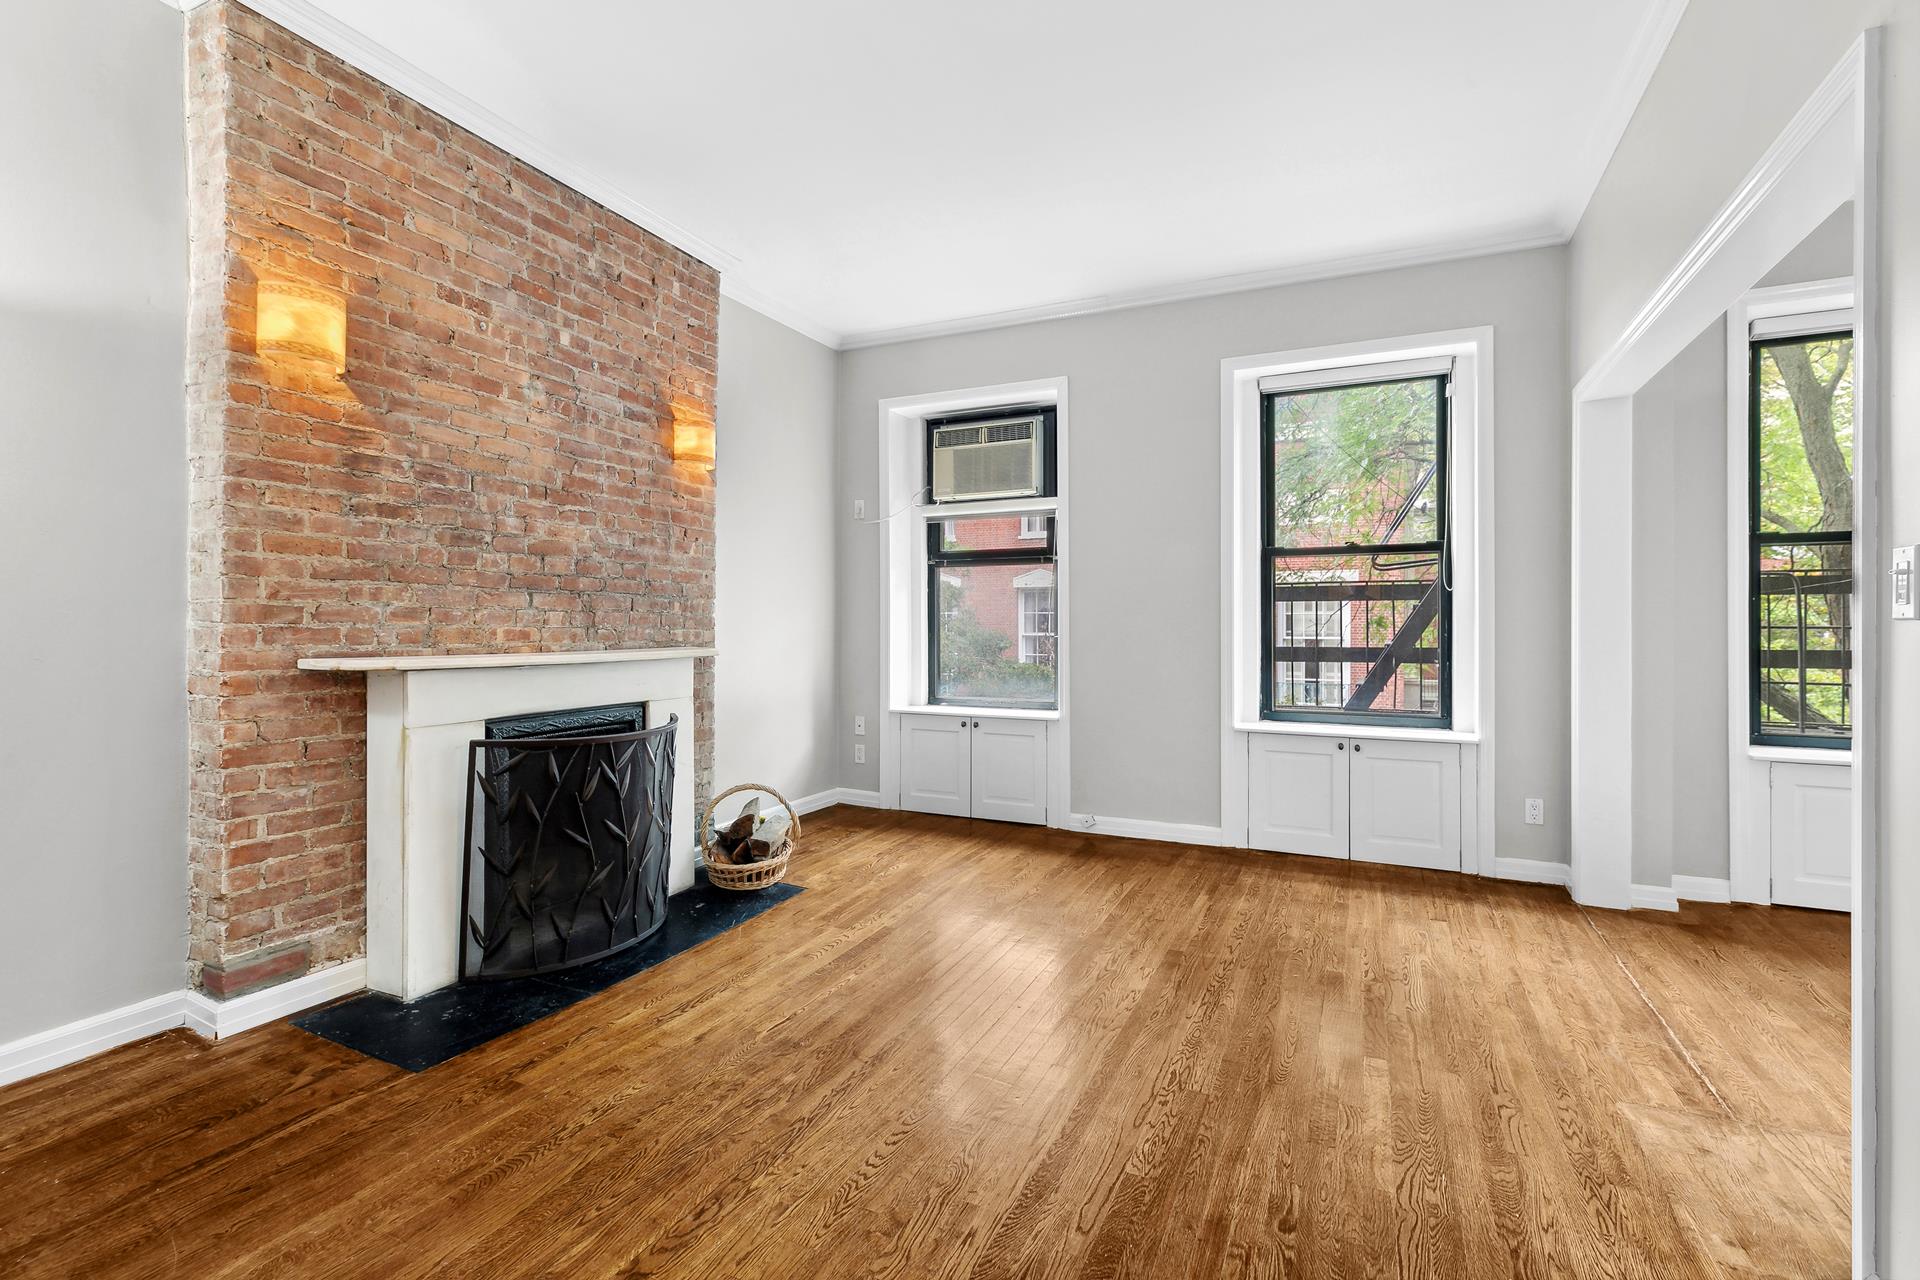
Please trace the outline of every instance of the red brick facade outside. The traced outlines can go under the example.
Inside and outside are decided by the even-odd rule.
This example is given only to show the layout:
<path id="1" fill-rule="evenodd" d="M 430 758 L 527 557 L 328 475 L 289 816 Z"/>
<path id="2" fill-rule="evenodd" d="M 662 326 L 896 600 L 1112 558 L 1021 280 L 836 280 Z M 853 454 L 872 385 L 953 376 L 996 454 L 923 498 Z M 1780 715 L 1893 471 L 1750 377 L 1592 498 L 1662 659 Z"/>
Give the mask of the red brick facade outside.
<path id="1" fill-rule="evenodd" d="M 323 653 L 533 651 L 713 643 L 714 498 L 710 474 L 671 460 L 674 415 L 711 421 L 716 370 L 717 275 L 712 269 L 230 0 L 194 10 L 188 30 L 193 300 L 188 375 L 191 481 L 190 610 L 191 970 L 203 988 L 223 996 L 363 952 L 365 908 L 365 697 L 361 678 L 297 673 L 296 658 Z M 347 299 L 349 367 L 344 377 L 263 362 L 253 353 L 255 287 L 262 279 L 317 284 Z M 710 791 L 713 672 L 702 662 L 697 695 L 696 791 Z"/>

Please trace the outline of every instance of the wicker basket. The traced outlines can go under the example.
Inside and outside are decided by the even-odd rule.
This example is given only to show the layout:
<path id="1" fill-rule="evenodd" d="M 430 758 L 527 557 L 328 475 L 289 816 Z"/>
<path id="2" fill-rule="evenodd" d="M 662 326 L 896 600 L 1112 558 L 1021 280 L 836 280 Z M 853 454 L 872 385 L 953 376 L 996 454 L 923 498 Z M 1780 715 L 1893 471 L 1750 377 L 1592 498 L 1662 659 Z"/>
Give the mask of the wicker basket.
<path id="1" fill-rule="evenodd" d="M 712 798 L 703 817 L 700 828 L 700 844 L 709 882 L 716 888 L 738 891 L 757 890 L 781 882 L 784 878 L 801 829 L 800 817 L 783 795 L 773 788 L 761 784 L 745 783 L 728 788 Z M 721 802 L 735 793 L 758 790 L 770 795 L 783 806 L 791 817 L 784 845 L 770 858 L 742 865 L 720 864 L 713 862 L 713 820 Z"/>

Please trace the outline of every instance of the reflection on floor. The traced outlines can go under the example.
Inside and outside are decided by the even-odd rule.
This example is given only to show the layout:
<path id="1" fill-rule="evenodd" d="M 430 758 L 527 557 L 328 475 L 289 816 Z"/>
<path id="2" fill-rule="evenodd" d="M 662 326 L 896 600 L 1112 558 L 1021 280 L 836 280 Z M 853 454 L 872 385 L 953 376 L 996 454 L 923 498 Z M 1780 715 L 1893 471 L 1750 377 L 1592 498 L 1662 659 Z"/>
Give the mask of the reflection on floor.
<path id="1" fill-rule="evenodd" d="M 1691 907 L 1679 915 L 1585 913 L 1554 888 L 905 815 L 839 811 L 812 820 L 795 869 L 810 891 L 620 984 L 420 1075 L 382 1064 L 281 1023 L 213 1046 L 178 1031 L 0 1092 L 0 1275 L 613 1276 L 1057 1275 L 1836 1277 L 1847 1274 L 1847 922 L 1779 908 Z"/>

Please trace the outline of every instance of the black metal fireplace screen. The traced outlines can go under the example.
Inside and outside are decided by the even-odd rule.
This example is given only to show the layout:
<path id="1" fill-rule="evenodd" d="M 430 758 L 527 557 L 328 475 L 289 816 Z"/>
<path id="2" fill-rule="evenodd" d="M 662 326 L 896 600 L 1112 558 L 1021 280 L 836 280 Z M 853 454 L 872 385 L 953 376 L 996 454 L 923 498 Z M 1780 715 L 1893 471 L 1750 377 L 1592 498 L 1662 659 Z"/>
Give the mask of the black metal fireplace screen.
<path id="1" fill-rule="evenodd" d="M 630 732 L 505 737 L 490 722 L 489 737 L 470 743 L 460 949 L 462 978 L 490 979 L 523 976 L 581 965 L 628 948 L 652 935 L 665 923 L 677 716 L 662 725 Z M 555 721 L 543 717 L 528 733 L 553 733 Z M 600 716 L 598 724 L 640 723 L 639 719 Z"/>

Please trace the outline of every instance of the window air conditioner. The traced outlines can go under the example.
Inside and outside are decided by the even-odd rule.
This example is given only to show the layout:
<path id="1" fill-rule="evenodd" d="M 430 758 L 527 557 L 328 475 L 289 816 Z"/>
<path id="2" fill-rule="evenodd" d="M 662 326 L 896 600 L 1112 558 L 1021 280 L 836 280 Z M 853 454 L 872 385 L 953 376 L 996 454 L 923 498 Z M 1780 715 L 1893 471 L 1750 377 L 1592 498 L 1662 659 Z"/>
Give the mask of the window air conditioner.
<path id="1" fill-rule="evenodd" d="M 931 431 L 932 495 L 935 503 L 1039 496 L 1045 483 L 1044 450 L 1045 426 L 1041 414 L 936 427 Z"/>

